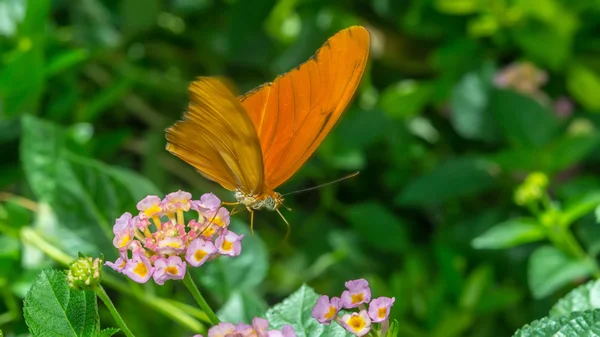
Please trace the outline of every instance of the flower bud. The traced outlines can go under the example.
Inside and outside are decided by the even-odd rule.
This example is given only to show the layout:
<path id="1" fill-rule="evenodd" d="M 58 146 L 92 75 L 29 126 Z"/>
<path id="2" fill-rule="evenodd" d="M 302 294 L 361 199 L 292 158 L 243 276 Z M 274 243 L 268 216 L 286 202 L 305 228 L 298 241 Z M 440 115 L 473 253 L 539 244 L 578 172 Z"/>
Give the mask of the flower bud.
<path id="1" fill-rule="evenodd" d="M 71 263 L 67 275 L 67 281 L 72 289 L 86 290 L 92 290 L 100 283 L 103 260 L 100 258 L 85 257 L 81 256 L 78 259 Z"/>

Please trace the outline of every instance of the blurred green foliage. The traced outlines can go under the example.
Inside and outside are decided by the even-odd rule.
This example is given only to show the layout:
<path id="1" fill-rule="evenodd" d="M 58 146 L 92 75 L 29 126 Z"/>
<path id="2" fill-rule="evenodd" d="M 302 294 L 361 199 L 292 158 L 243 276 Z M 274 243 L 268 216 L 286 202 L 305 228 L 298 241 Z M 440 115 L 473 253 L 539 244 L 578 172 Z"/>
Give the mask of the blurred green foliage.
<path id="1" fill-rule="evenodd" d="M 526 323 L 546 315 L 555 300 L 592 274 L 590 264 L 549 245 L 529 211 L 513 204 L 513 192 L 529 171 L 542 171 L 550 177 L 549 193 L 560 206 L 565 226 L 573 229 L 587 256 L 594 260 L 600 251 L 600 230 L 591 212 L 598 203 L 600 126 L 600 0 L 525 0 L 170 0 L 0 0 L 0 231 L 0 327 L 6 336 L 27 335 L 21 304 L 40 269 L 65 262 L 31 244 L 23 229 L 35 229 L 50 245 L 74 257 L 79 252 L 115 259 L 117 254 L 110 244 L 112 222 L 125 211 L 132 211 L 142 196 L 184 189 L 196 196 L 211 191 L 230 201 L 232 196 L 165 151 L 164 129 L 180 117 L 187 104 L 187 84 L 199 75 L 224 75 L 233 79 L 242 93 L 305 61 L 332 33 L 354 24 L 364 24 L 372 33 L 371 62 L 352 105 L 309 162 L 279 191 L 286 192 L 327 182 L 358 169 L 360 176 L 320 190 L 289 197 L 291 236 L 285 241 L 286 227 L 276 214 L 261 212 L 255 217 L 256 236 L 247 236 L 242 257 L 196 270 L 204 292 L 223 319 L 247 321 L 307 283 L 319 293 L 338 294 L 346 280 L 365 276 L 376 293 L 397 298 L 391 315 L 399 321 L 399 335 L 411 337 L 495 336 L 511 334 Z M 111 283 L 110 295 L 133 331 L 142 336 L 186 336 L 192 333 L 188 318 L 202 320 L 202 313 L 188 311 L 191 300 L 180 283 L 168 282 L 163 287 L 125 283 Z M 190 314 L 176 321 L 143 302 L 141 292 L 149 293 Z M 105 327 L 115 326 L 104 307 L 99 310 Z M 236 224 L 244 231 L 247 215 L 241 213 Z"/>

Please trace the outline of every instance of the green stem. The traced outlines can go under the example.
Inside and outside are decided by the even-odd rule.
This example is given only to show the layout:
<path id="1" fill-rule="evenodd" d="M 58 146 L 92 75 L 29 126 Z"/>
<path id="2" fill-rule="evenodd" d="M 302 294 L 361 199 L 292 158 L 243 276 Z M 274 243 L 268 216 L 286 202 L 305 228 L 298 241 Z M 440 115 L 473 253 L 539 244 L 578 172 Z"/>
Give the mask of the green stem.
<path id="1" fill-rule="evenodd" d="M 133 333 L 129 329 L 118 312 L 116 308 L 108 296 L 106 292 L 102 286 L 98 286 L 95 291 L 98 296 L 104 303 L 120 328 L 127 337 L 135 337 Z"/>
<path id="2" fill-rule="evenodd" d="M 207 315 L 213 325 L 219 324 L 220 322 L 218 318 L 201 294 L 199 290 L 195 284 L 192 278 L 191 273 L 187 272 L 184 278 L 184 283 L 200 307 Z"/>
<path id="3" fill-rule="evenodd" d="M 588 260 L 594 265 L 594 270 L 593 274 L 596 279 L 600 279 L 600 269 L 595 259 L 591 258 L 586 253 L 569 229 L 565 229 L 562 234 L 563 240 L 565 246 L 572 254 L 580 259 L 584 260 Z"/>

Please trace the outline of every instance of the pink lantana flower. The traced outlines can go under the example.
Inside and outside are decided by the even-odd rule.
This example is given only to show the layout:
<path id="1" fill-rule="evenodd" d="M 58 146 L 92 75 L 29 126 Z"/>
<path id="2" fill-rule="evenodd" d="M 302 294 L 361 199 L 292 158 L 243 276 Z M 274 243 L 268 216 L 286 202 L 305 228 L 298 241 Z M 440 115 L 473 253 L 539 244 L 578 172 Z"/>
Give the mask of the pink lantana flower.
<path id="1" fill-rule="evenodd" d="M 136 205 L 140 213 L 134 217 L 128 212 L 116 220 L 113 230 L 115 235 L 113 243 L 119 250 L 120 258 L 114 262 L 105 262 L 106 265 L 138 282 L 143 283 L 153 276 L 156 283 L 162 284 L 169 279 L 180 279 L 184 277 L 188 264 L 196 268 L 221 255 L 236 256 L 240 254 L 243 235 L 238 235 L 226 229 L 230 222 L 230 212 L 221 206 L 221 201 L 212 194 L 204 194 L 200 200 L 193 200 L 190 193 L 179 190 L 169 194 L 162 200 L 156 196 L 147 196 Z M 191 220 L 186 223 L 184 213 L 189 211 L 198 212 L 198 220 Z"/>
<path id="2" fill-rule="evenodd" d="M 167 195 L 163 203 L 163 209 L 168 212 L 176 212 L 179 210 L 185 211 L 189 211 L 191 207 L 191 200 L 192 196 L 191 193 L 179 190 L 177 192 L 173 192 Z"/>
<path id="3" fill-rule="evenodd" d="M 155 270 L 153 276 L 154 279 L 157 284 L 163 285 L 166 280 L 172 279 L 176 280 L 184 278 L 186 271 L 186 263 L 178 256 L 172 256 L 168 258 L 161 258 L 157 259 L 154 263 Z"/>
<path id="4" fill-rule="evenodd" d="M 217 247 L 219 254 L 223 255 L 234 256 L 238 256 L 241 252 L 241 241 L 245 234 L 239 235 L 235 233 L 227 230 L 228 229 L 223 229 L 223 230 L 215 242 L 215 246 Z"/>
<path id="5" fill-rule="evenodd" d="M 290 325 L 285 325 L 281 331 L 275 330 L 269 330 L 268 332 L 269 322 L 265 319 L 257 317 L 252 320 L 252 325 L 241 323 L 234 325 L 233 323 L 223 322 L 209 329 L 208 333 L 208 337 L 297 337 L 293 329 Z M 203 337 L 200 335 L 196 335 L 193 337 Z"/>
<path id="6" fill-rule="evenodd" d="M 364 336 L 370 331 L 371 327 L 371 320 L 365 310 L 362 310 L 358 313 L 346 314 L 341 318 L 342 326 L 348 331 L 357 336 Z"/>
<path id="7" fill-rule="evenodd" d="M 132 257 L 126 264 L 122 272 L 127 276 L 136 282 L 140 283 L 144 283 L 148 281 L 154 272 L 154 267 L 152 267 L 150 260 L 139 250 L 133 253 Z"/>
<path id="8" fill-rule="evenodd" d="M 236 327 L 234 324 L 226 322 L 222 322 L 217 325 L 209 329 L 208 333 L 208 337 L 227 337 L 232 336 L 237 337 L 237 334 Z"/>
<path id="9" fill-rule="evenodd" d="M 121 251 L 127 250 L 129 245 L 134 238 L 134 229 L 132 225 L 132 215 L 127 212 L 117 219 L 113 228 L 113 232 L 115 236 L 113 240 L 113 245 Z"/>
<path id="10" fill-rule="evenodd" d="M 387 320 L 390 312 L 390 310 L 395 301 L 394 297 L 390 298 L 386 297 L 380 297 L 371 301 L 369 305 L 368 313 L 372 321 L 377 323 Z"/>
<path id="11" fill-rule="evenodd" d="M 342 306 L 345 308 L 355 308 L 364 303 L 368 303 L 371 298 L 371 293 L 367 280 L 360 278 L 362 279 L 348 281 L 344 284 L 348 290 L 347 290 L 342 293 L 341 300 Z"/>
<path id="12" fill-rule="evenodd" d="M 217 252 L 217 250 L 213 243 L 209 241 L 206 241 L 200 238 L 197 238 L 190 243 L 187 250 L 186 255 L 186 260 L 190 265 L 194 267 L 198 267 L 205 263 L 208 258 L 209 258 Z"/>
<path id="13" fill-rule="evenodd" d="M 122 272 L 126 265 L 127 262 L 128 261 L 122 258 L 120 256 L 114 263 L 109 261 L 105 262 L 105 265 L 109 266 L 109 267 L 118 272 Z"/>
<path id="14" fill-rule="evenodd" d="M 136 207 L 140 212 L 140 219 L 147 219 L 162 215 L 163 209 L 162 204 L 162 200 L 158 196 L 150 195 L 143 199 L 138 203 Z"/>
<path id="15" fill-rule="evenodd" d="M 200 212 L 207 211 L 215 211 L 220 207 L 221 203 L 220 199 L 217 197 L 212 193 L 206 193 L 201 196 L 200 200 L 196 201 L 192 201 L 192 208 L 196 208 L 196 210 Z"/>
<path id="16" fill-rule="evenodd" d="M 295 331 L 293 330 L 292 326 L 288 325 L 284 325 L 281 331 L 275 330 L 271 330 L 269 331 L 267 336 L 270 337 L 296 337 Z"/>
<path id="17" fill-rule="evenodd" d="M 227 228 L 230 223 L 230 214 L 228 210 L 222 207 L 217 210 L 210 210 L 204 213 L 203 214 L 206 223 L 215 225 L 221 228 Z"/>
<path id="18" fill-rule="evenodd" d="M 327 295 L 322 295 L 324 296 L 319 297 L 316 304 L 313 308 L 311 316 L 316 319 L 319 323 L 328 325 L 337 315 L 342 306 L 340 297 L 334 297 L 330 300 Z"/>

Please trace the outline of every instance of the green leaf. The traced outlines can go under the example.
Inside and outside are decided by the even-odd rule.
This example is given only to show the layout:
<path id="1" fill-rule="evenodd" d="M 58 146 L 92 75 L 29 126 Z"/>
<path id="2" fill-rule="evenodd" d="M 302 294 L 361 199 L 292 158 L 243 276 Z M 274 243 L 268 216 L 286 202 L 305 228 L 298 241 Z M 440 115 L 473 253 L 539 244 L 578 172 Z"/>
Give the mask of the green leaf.
<path id="1" fill-rule="evenodd" d="M 247 225 L 243 224 L 240 220 L 232 218 L 230 229 L 236 233 L 245 235 L 242 241 L 242 254 L 236 257 L 230 258 L 223 256 L 209 263 L 201 269 L 196 269 L 200 278 L 201 283 L 212 291 L 214 295 L 225 301 L 235 291 L 239 291 L 250 290 L 262 283 L 267 274 L 268 268 L 268 256 L 265 244 L 257 233 L 252 234 Z"/>
<path id="2" fill-rule="evenodd" d="M 523 327 L 516 332 L 512 337 L 594 337 L 600 335 L 600 309 L 591 311 L 577 312 L 570 315 L 553 318 L 546 317 L 531 323 Z"/>
<path id="3" fill-rule="evenodd" d="M 33 336 L 48 337 L 82 337 L 86 336 L 96 337 L 100 328 L 96 296 L 93 292 L 73 290 L 68 287 L 65 272 L 49 269 L 41 272 L 26 296 L 23 309 L 26 322 Z"/>
<path id="4" fill-rule="evenodd" d="M 44 62 L 47 19 L 50 9 L 50 0 L 30 0 L 26 2 L 26 11 L 24 19 L 18 27 L 18 43 L 15 49 L 3 55 L 3 64 L 0 68 L 0 119 L 17 116 L 25 112 L 33 112 L 37 109 L 39 100 L 44 88 Z"/>
<path id="5" fill-rule="evenodd" d="M 567 88 L 572 96 L 587 109 L 593 111 L 600 111 L 600 96 L 596 95 L 596 93 L 600 92 L 600 75 L 599 75 L 587 66 L 578 62 L 579 63 L 574 63 L 567 68 L 566 76 Z"/>
<path id="6" fill-rule="evenodd" d="M 592 191 L 580 197 L 575 200 L 570 201 L 565 208 L 563 212 L 561 212 L 560 225 L 564 227 L 568 227 L 574 222 L 585 215 L 590 213 L 600 205 L 600 192 Z"/>
<path id="7" fill-rule="evenodd" d="M 550 317 L 557 317 L 567 315 L 577 311 L 586 311 L 596 309 L 600 309 L 600 280 L 591 281 L 574 289 L 556 303 L 550 311 Z"/>
<path id="8" fill-rule="evenodd" d="M 400 325 L 398 321 L 394 319 L 393 321 L 392 319 L 387 333 L 385 336 L 386 337 L 398 337 L 399 333 L 400 333 L 400 329 L 399 325 Z"/>
<path id="9" fill-rule="evenodd" d="M 112 236 L 111 226 L 116 218 L 126 211 L 131 211 L 139 200 L 149 194 L 160 194 L 157 188 L 144 178 L 130 171 L 109 166 L 98 161 L 73 154 L 67 148 L 65 131 L 53 124 L 31 116 L 24 116 L 22 123 L 21 157 L 26 178 L 33 191 L 40 201 L 50 205 L 52 214 L 57 218 L 54 230 L 45 232 L 46 238 L 72 255 L 80 251 L 90 253 L 102 251 L 106 253 L 113 250 L 109 241 Z M 79 242 L 88 243 L 84 246 L 63 246 L 68 242 L 75 242 L 75 238 L 79 238 Z M 95 248 L 93 252 L 89 250 L 90 245 Z"/>
<path id="10" fill-rule="evenodd" d="M 547 236 L 544 229 L 535 219 L 525 218 L 519 219 L 512 219 L 494 226 L 481 235 L 476 238 L 472 241 L 472 246 L 477 249 L 504 249 L 527 243 L 538 241 L 543 239 Z"/>
<path id="11" fill-rule="evenodd" d="M 128 37 L 134 36 L 143 32 L 153 27 L 156 23 L 158 15 L 160 12 L 160 2 L 157 0 L 126 0 L 121 2 L 120 8 L 120 12 L 122 19 L 122 32 Z M 139 15 L 140 13 L 144 13 L 144 15 Z"/>
<path id="12" fill-rule="evenodd" d="M 267 311 L 266 317 L 270 324 L 270 328 L 276 329 L 280 329 L 287 324 L 291 325 L 298 337 L 350 337 L 352 335 L 337 324 L 323 325 L 317 322 L 311 315 L 312 310 L 319 296 L 308 285 L 302 285 L 299 289 L 284 300 Z"/>
<path id="13" fill-rule="evenodd" d="M 362 238 L 370 243 L 373 247 L 384 251 L 395 252 L 404 252 L 409 246 L 408 238 L 406 233 L 407 223 L 386 208 L 375 202 L 368 202 L 360 204 L 353 205 L 347 214 L 347 219 L 356 230 L 360 233 Z"/>
<path id="14" fill-rule="evenodd" d="M 557 130 L 558 126 L 557 120 L 553 113 L 532 98 L 523 95 L 512 91 L 504 90 L 495 90 L 492 96 L 491 109 L 494 116 L 505 137 L 516 145 L 526 147 L 540 147 L 549 142 Z"/>
<path id="15" fill-rule="evenodd" d="M 476 13 L 479 8 L 479 0 L 435 0 L 434 3 L 435 8 L 442 13 L 452 15 L 465 15 L 472 14 Z"/>
<path id="16" fill-rule="evenodd" d="M 574 260 L 569 257 L 553 246 L 543 246 L 536 249 L 529 259 L 528 268 L 528 284 L 534 298 L 538 299 L 546 297 L 562 287 L 572 282 L 577 279 L 589 276 L 594 270 L 593 264 L 589 261 Z"/>
<path id="17" fill-rule="evenodd" d="M 515 171 L 519 170 L 532 171 L 556 172 L 567 168 L 583 160 L 595 150 L 600 142 L 598 135 L 566 135 L 566 136 L 556 139 L 542 148 L 533 148 L 531 147 L 505 150 L 491 156 L 490 159 L 507 171 Z"/>
<path id="18" fill-rule="evenodd" d="M 25 15 L 26 1 L 20 0 L 5 0 L 0 2 L 0 35 L 3 35 L 7 37 L 12 37 L 16 33 L 18 25 L 24 19 Z"/>
<path id="19" fill-rule="evenodd" d="M 120 329 L 116 328 L 106 328 L 102 330 L 101 330 L 97 336 L 100 337 L 110 337 L 120 331 Z"/>
<path id="20" fill-rule="evenodd" d="M 74 49 L 65 51 L 51 58 L 46 66 L 45 73 L 46 77 L 51 77 L 56 75 L 64 71 L 81 63 L 89 58 L 90 54 L 86 49 Z"/>
<path id="21" fill-rule="evenodd" d="M 492 80 L 495 70 L 494 65 L 488 62 L 483 65 L 480 70 L 466 74 L 454 88 L 450 102 L 452 111 L 451 116 L 451 121 L 454 128 L 463 138 L 490 141 L 495 139 L 498 132 L 494 124 L 493 116 L 489 113 L 488 109 L 492 88 Z"/>
<path id="22" fill-rule="evenodd" d="M 392 118 L 396 118 L 405 120 L 418 115 L 429 101 L 433 91 L 433 87 L 430 83 L 424 82 L 418 82 L 411 80 L 405 80 L 389 87 L 384 90 L 379 101 L 379 106 Z"/>
<path id="23" fill-rule="evenodd" d="M 246 290 L 244 291 L 235 291 L 231 293 L 226 303 L 222 305 L 217 314 L 221 321 L 230 322 L 242 322 L 250 324 L 253 318 L 260 316 L 268 309 L 267 303 L 253 290 Z"/>
<path id="24" fill-rule="evenodd" d="M 395 201 L 402 205 L 418 205 L 418 206 L 439 204 L 456 198 L 475 195 L 483 192 L 491 188 L 495 181 L 492 175 L 495 166 L 490 162 L 480 158 L 470 158 L 466 157 L 454 159 L 442 164 L 431 172 L 419 177 L 410 183 L 400 194 Z"/>

